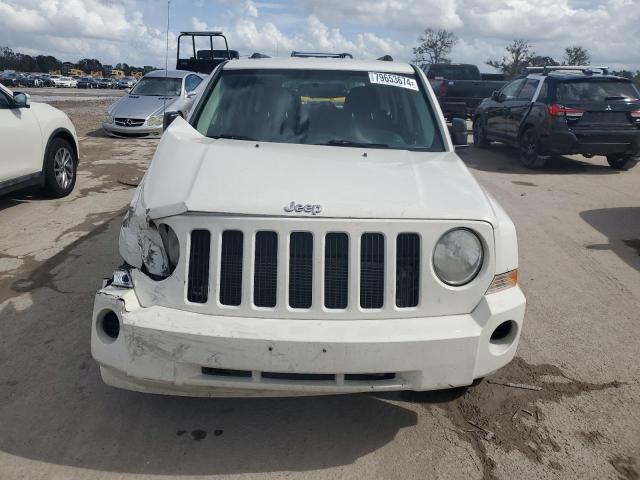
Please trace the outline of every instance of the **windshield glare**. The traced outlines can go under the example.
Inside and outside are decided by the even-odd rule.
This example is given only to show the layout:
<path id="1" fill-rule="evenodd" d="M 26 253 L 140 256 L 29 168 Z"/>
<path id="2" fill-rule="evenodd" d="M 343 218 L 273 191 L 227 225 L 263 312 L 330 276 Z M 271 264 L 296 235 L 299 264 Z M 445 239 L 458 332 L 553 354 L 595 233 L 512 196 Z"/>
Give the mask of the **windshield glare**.
<path id="1" fill-rule="evenodd" d="M 195 124 L 197 130 L 204 135 L 215 138 L 230 138 L 272 142 L 344 146 L 365 146 L 381 148 L 414 149 L 433 151 L 444 151 L 443 143 L 435 120 L 435 116 L 422 91 L 417 89 L 415 76 L 407 74 L 387 74 L 383 77 L 372 77 L 365 71 L 313 71 L 292 69 L 288 70 L 224 70 L 207 99 Z M 372 83 L 372 79 L 382 78 L 383 82 L 392 84 Z"/>
<path id="2" fill-rule="evenodd" d="M 130 93 L 133 95 L 148 96 L 179 96 L 181 92 L 182 78 L 160 77 L 149 77 L 147 78 L 142 78 L 135 86 Z"/>
<path id="3" fill-rule="evenodd" d="M 640 96 L 631 82 L 616 80 L 589 80 L 587 81 L 571 81 L 563 82 L 558 85 L 558 91 L 557 96 L 559 102 L 570 103 L 593 102 L 604 102 L 613 99 L 621 98 L 636 99 Z"/>

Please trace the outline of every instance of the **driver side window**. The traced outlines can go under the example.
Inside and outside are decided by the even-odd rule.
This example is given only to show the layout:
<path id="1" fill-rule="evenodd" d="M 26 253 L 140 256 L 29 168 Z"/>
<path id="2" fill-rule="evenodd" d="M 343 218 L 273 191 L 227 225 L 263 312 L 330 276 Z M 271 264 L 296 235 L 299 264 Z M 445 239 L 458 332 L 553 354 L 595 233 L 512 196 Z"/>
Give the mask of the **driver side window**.
<path id="1" fill-rule="evenodd" d="M 514 81 L 503 88 L 501 92 L 501 96 L 502 96 L 504 100 L 511 100 L 517 97 L 518 92 L 524 83 L 526 79 L 521 79 Z"/>

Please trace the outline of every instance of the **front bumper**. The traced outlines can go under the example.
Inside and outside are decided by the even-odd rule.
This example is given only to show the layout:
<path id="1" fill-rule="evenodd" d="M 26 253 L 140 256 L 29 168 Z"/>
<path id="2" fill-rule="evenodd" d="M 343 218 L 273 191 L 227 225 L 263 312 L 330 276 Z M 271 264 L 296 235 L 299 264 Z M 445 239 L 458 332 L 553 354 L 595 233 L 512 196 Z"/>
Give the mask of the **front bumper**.
<path id="1" fill-rule="evenodd" d="M 107 133 L 118 136 L 161 136 L 163 131 L 162 126 L 155 127 L 151 127 L 145 124 L 138 127 L 129 127 L 112 124 L 103 123 L 103 128 Z"/>
<path id="2" fill-rule="evenodd" d="M 133 290 L 107 286 L 96 294 L 93 314 L 91 348 L 94 359 L 99 363 L 103 380 L 109 385 L 142 392 L 196 396 L 285 396 L 403 390 L 433 390 L 470 385 L 475 379 L 488 375 L 510 362 L 515 353 L 523 323 L 525 299 L 518 286 L 485 297 L 471 314 L 420 318 L 360 320 L 325 320 L 273 319 L 213 316 L 156 306 L 146 308 L 141 307 Z M 115 340 L 104 332 L 103 322 L 106 312 L 116 312 L 120 327 L 119 334 Z M 512 321 L 512 329 L 506 337 L 496 341 L 489 338 L 496 327 L 506 321 Z"/>

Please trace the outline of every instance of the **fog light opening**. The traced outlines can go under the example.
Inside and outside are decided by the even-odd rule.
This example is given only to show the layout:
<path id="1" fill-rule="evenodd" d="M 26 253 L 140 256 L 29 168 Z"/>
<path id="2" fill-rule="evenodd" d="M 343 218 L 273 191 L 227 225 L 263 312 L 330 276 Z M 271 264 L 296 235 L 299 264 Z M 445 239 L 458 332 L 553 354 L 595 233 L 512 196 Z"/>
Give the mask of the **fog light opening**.
<path id="1" fill-rule="evenodd" d="M 509 320 L 502 323 L 497 326 L 490 337 L 490 341 L 494 343 L 502 343 L 499 341 L 503 340 L 509 336 L 515 327 L 513 321 Z"/>
<path id="2" fill-rule="evenodd" d="M 513 344 L 516 338 L 518 330 L 518 326 L 516 322 L 511 320 L 509 320 L 499 324 L 493 331 L 489 340 L 489 351 L 495 355 L 501 355 L 507 352 Z"/>
<path id="3" fill-rule="evenodd" d="M 120 329 L 120 321 L 117 315 L 113 310 L 107 310 L 102 312 L 99 318 L 98 326 L 103 340 L 108 343 L 114 342 L 119 337 Z"/>

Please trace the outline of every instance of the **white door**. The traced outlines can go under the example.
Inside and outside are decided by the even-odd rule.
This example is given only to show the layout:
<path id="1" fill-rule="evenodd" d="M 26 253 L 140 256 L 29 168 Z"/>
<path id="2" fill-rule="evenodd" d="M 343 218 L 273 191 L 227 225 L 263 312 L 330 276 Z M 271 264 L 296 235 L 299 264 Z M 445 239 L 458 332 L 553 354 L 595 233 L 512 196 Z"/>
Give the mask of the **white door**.
<path id="1" fill-rule="evenodd" d="M 16 179 L 41 172 L 43 163 L 42 138 L 40 128 L 35 115 L 30 108 L 14 108 L 13 99 L 0 88 L 0 184 L 7 181 Z"/>

